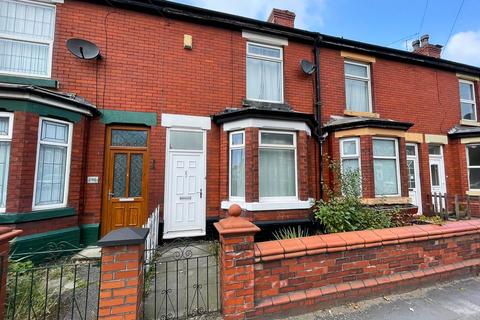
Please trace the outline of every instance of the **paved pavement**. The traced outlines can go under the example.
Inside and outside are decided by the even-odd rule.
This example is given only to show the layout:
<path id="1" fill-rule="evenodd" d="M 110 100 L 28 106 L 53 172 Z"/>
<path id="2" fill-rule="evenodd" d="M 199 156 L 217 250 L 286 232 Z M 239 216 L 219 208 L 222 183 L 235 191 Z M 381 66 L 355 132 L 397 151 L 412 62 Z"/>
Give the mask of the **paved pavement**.
<path id="1" fill-rule="evenodd" d="M 356 303 L 304 315 L 287 318 L 291 320 L 386 320 L 410 320 L 414 319 L 425 320 L 480 320 L 480 277 L 473 277 L 418 290 L 408 293 L 388 296 Z"/>
<path id="2" fill-rule="evenodd" d="M 188 244 L 182 243 L 178 246 L 170 246 L 160 247 L 155 255 L 155 259 L 147 264 L 146 282 L 145 319 L 171 319 L 178 318 L 183 319 L 193 315 L 218 311 L 220 304 L 218 270 L 217 258 L 213 254 L 210 242 L 193 242 Z M 188 319 L 214 319 L 217 314 L 202 317 L 198 316 Z"/>

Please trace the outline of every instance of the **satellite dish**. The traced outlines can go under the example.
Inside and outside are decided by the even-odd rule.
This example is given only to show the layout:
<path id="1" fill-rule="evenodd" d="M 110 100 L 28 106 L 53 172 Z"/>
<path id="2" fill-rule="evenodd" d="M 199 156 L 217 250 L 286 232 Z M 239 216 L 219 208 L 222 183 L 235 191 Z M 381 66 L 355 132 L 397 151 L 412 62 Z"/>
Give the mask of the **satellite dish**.
<path id="1" fill-rule="evenodd" d="M 303 59 L 300 64 L 303 72 L 308 75 L 310 75 L 315 71 L 316 67 L 314 64 L 307 60 Z"/>
<path id="2" fill-rule="evenodd" d="M 66 44 L 68 49 L 72 54 L 78 58 L 88 60 L 95 59 L 100 57 L 100 51 L 98 47 L 93 43 L 86 40 L 76 38 L 72 38 L 68 40 Z"/>

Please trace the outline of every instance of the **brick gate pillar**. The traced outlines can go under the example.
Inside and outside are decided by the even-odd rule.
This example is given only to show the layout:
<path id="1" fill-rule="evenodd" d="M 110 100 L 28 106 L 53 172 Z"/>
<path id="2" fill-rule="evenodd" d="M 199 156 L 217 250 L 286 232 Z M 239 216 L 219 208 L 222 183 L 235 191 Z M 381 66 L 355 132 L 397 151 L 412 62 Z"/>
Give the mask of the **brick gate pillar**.
<path id="1" fill-rule="evenodd" d="M 247 312 L 254 311 L 254 234 L 261 230 L 255 225 L 244 218 L 240 217 L 241 211 L 241 207 L 235 204 L 230 207 L 228 212 L 229 216 L 214 224 L 220 236 L 221 249 L 220 252 L 220 283 L 221 287 L 220 292 L 221 297 L 223 318 L 226 320 L 237 319 L 245 319 Z"/>
<path id="2" fill-rule="evenodd" d="M 122 228 L 109 233 L 97 243 L 102 249 L 100 284 L 100 295 L 98 315 L 98 319 L 140 319 L 142 307 L 143 283 L 144 245 L 149 229 L 141 228 Z"/>
<path id="3" fill-rule="evenodd" d="M 0 320 L 4 319 L 6 291 L 6 282 L 8 270 L 9 245 L 9 241 L 17 236 L 22 233 L 22 230 L 15 230 L 9 227 L 0 227 Z"/>

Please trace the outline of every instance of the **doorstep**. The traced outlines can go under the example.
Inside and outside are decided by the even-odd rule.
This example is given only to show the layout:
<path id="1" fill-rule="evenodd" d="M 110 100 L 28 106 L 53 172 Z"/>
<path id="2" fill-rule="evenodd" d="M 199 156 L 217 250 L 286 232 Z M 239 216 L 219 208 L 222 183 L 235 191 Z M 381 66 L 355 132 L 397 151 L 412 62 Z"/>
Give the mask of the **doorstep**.
<path id="1" fill-rule="evenodd" d="M 73 256 L 72 259 L 75 262 L 82 262 L 96 260 L 100 260 L 101 258 L 101 247 L 97 246 L 89 246 L 84 249 Z"/>

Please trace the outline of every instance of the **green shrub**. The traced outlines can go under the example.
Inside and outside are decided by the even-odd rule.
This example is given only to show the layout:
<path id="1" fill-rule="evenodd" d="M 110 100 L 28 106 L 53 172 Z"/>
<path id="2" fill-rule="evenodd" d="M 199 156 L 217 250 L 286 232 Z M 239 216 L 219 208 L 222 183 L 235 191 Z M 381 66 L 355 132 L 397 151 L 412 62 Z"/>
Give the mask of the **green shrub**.
<path id="1" fill-rule="evenodd" d="M 321 200 L 316 203 L 314 207 L 314 216 L 323 226 L 326 233 L 333 233 L 360 230 L 385 228 L 391 226 L 391 214 L 387 211 L 381 210 L 375 210 L 361 202 L 361 179 L 359 170 L 345 170 L 341 172 L 339 165 L 331 161 L 330 167 L 335 177 L 332 189 L 327 190 L 327 194 L 328 200 Z"/>
<path id="2" fill-rule="evenodd" d="M 274 238 L 277 240 L 291 239 L 295 238 L 304 237 L 309 235 L 308 229 L 302 229 L 301 225 L 296 228 L 292 226 L 291 226 L 289 227 L 284 227 L 274 231 L 273 234 Z"/>
<path id="3" fill-rule="evenodd" d="M 364 208 L 358 212 L 357 220 L 358 218 L 357 225 L 357 230 L 378 229 L 387 228 L 392 226 L 392 222 L 391 215 L 389 211 L 381 210 L 374 210 L 370 208 Z"/>

